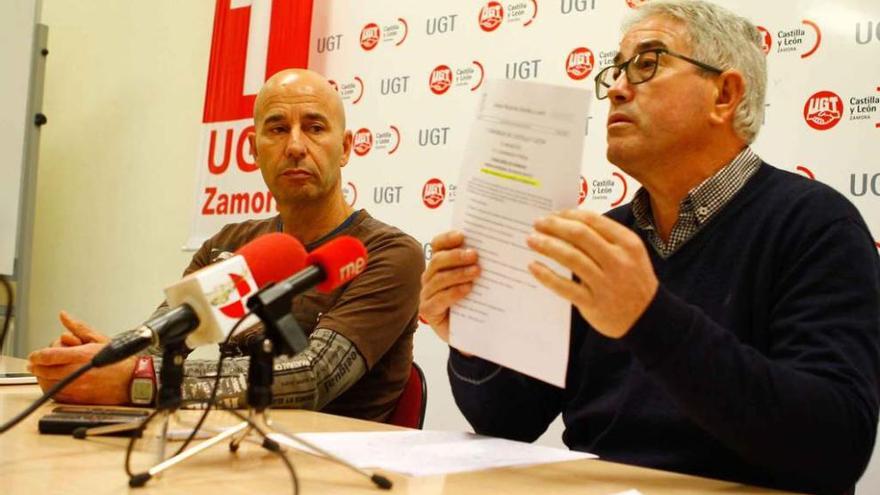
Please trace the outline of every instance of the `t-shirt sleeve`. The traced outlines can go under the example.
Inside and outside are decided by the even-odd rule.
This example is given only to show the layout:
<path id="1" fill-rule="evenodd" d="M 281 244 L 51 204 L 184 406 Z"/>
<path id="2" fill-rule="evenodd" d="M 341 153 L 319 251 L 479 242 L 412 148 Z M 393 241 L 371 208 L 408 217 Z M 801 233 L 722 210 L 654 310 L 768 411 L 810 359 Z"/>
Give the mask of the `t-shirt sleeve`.
<path id="1" fill-rule="evenodd" d="M 368 368 L 372 368 L 404 332 L 410 331 L 416 326 L 419 300 L 420 278 L 424 268 L 424 259 L 420 246 L 413 238 L 399 234 L 384 236 L 369 245 L 367 268 L 346 286 L 334 305 L 322 315 L 316 326 L 338 332 L 353 342 L 366 361 Z"/>

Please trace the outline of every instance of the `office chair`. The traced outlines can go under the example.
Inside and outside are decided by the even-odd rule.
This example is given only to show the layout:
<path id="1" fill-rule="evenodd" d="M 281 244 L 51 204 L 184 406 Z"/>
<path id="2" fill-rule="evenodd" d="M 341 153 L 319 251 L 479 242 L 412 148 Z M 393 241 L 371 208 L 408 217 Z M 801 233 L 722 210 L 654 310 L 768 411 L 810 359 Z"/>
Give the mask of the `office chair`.
<path id="1" fill-rule="evenodd" d="M 416 429 L 422 429 L 424 422 L 427 399 L 427 393 L 426 382 L 423 371 L 415 362 L 413 362 L 409 378 L 404 388 L 392 413 L 387 422 L 394 425 Z"/>

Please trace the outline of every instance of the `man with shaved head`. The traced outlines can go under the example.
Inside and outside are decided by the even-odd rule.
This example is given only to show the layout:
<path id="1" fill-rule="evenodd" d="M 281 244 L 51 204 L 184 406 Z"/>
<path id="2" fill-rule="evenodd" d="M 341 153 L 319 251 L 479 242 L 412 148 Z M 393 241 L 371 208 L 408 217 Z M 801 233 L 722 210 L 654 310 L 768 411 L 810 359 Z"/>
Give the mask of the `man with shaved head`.
<path id="1" fill-rule="evenodd" d="M 265 183 L 278 203 L 278 216 L 228 225 L 201 246 L 184 272 L 184 276 L 226 256 L 256 237 L 269 232 L 283 232 L 297 237 L 309 250 L 337 236 L 348 235 L 361 239 L 371 257 L 367 269 L 351 282 L 326 295 L 312 290 L 293 298 L 292 313 L 309 338 L 309 347 L 295 356 L 275 359 L 274 405 L 317 410 L 377 421 L 387 420 L 409 376 L 412 359 L 412 337 L 417 324 L 419 277 L 425 264 L 420 245 L 408 235 L 371 217 L 365 210 L 354 211 L 345 201 L 341 189 L 341 168 L 348 164 L 353 136 L 346 128 L 342 100 L 324 77 L 309 70 L 293 69 L 280 72 L 268 79 L 256 98 L 254 111 L 255 129 L 248 139 Z M 53 346 L 35 352 L 29 357 L 32 370 L 45 390 L 90 359 L 109 339 L 62 311 L 61 320 L 66 329 Z M 91 371 L 55 396 L 60 402 L 122 404 L 143 402 L 146 398 L 129 396 L 134 369 L 147 359 L 158 372 L 160 357 L 142 355 L 108 367 Z M 248 358 L 239 356 L 224 360 L 219 396 L 228 406 L 244 406 Z M 183 400 L 209 399 L 217 362 L 212 360 L 190 360 L 185 364 Z M 237 345 L 223 351 L 236 355 Z M 168 310 L 164 303 L 157 312 Z"/>

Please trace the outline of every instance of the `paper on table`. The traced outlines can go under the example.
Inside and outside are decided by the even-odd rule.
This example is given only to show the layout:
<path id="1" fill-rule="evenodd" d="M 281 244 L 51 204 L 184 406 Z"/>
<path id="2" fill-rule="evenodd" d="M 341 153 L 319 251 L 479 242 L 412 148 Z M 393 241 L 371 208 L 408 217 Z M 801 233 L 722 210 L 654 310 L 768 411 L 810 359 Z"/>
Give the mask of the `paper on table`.
<path id="1" fill-rule="evenodd" d="M 482 273 L 471 294 L 451 309 L 450 342 L 454 347 L 564 388 L 569 348 L 570 303 L 556 296 L 537 282 L 526 268 L 532 260 L 540 260 L 562 276 L 571 276 L 570 271 L 530 250 L 525 243 L 535 219 L 557 210 L 576 207 L 585 126 L 592 93 L 586 90 L 525 81 L 493 80 L 487 83 L 465 152 L 459 180 L 458 196 L 453 214 L 453 227 L 465 233 L 466 244 L 478 251 Z"/>
<path id="2" fill-rule="evenodd" d="M 510 466 L 518 466 L 596 458 L 593 454 L 572 451 L 459 432 L 429 431 L 393 431 L 389 432 L 358 432 L 302 433 L 297 435 L 320 448 L 361 468 L 379 468 L 389 471 L 416 476 L 444 474 Z M 273 433 L 271 437 L 282 444 L 302 450 L 310 451 L 284 435 Z"/>

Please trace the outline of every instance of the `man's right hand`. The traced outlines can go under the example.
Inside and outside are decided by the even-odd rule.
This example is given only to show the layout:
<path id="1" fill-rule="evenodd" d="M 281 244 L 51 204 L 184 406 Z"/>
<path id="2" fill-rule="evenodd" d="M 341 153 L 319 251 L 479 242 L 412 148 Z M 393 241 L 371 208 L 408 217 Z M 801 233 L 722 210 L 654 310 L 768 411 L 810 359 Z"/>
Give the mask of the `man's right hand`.
<path id="1" fill-rule="evenodd" d="M 422 277 L 422 287 L 420 295 L 420 314 L 444 342 L 449 342 L 449 308 L 471 292 L 474 282 L 480 274 L 480 269 L 477 263 L 477 251 L 464 247 L 464 235 L 456 230 L 436 235 L 432 240 L 432 257 Z"/>
<path id="2" fill-rule="evenodd" d="M 54 397 L 58 402 L 81 404 L 122 405 L 129 402 L 129 388 L 137 358 L 129 357 L 119 362 L 103 367 L 92 369 L 58 392 Z M 49 347 L 32 352 L 28 357 L 28 370 L 37 377 L 39 385 L 44 392 L 55 386 L 59 382 L 92 360 L 107 344 L 93 342 L 75 346 Z"/>
<path id="3" fill-rule="evenodd" d="M 65 328 L 60 337 L 51 343 L 49 347 L 69 347 L 92 343 L 97 343 L 101 344 L 109 342 L 110 338 L 95 330 L 86 323 L 74 318 L 65 311 L 60 311 L 59 318 Z"/>
<path id="4" fill-rule="evenodd" d="M 59 318 L 65 329 L 59 337 L 47 348 L 38 350 L 30 354 L 28 368 L 37 378 L 41 388 L 45 391 L 54 386 L 57 382 L 87 363 L 109 342 L 110 338 L 94 329 L 86 323 L 76 319 L 64 311 L 60 311 Z M 88 404 L 103 404 L 116 405 L 128 403 L 128 385 L 131 379 L 135 358 L 130 358 L 118 363 L 90 371 L 57 393 L 55 399 L 60 402 Z"/>

